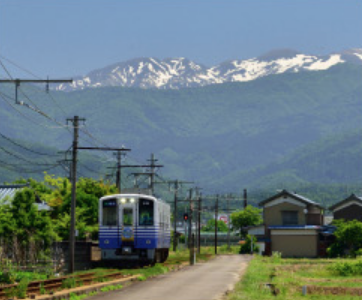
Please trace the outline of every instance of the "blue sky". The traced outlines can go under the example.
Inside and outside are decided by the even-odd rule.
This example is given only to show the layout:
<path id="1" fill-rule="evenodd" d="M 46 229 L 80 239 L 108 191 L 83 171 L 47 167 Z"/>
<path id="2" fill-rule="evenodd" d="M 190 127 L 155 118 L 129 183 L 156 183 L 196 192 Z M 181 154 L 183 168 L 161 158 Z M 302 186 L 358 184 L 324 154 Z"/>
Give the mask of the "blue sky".
<path id="1" fill-rule="evenodd" d="M 209 66 L 230 59 L 251 58 L 277 48 L 293 48 L 306 53 L 317 54 L 328 53 L 354 47 L 362 47 L 362 1 L 356 0 L 158 0 L 0 0 L 0 54 L 14 61 L 41 76 L 65 76 L 82 75 L 92 70 L 117 62 L 137 57 L 150 56 L 161 58 L 172 57 L 186 57 Z"/>

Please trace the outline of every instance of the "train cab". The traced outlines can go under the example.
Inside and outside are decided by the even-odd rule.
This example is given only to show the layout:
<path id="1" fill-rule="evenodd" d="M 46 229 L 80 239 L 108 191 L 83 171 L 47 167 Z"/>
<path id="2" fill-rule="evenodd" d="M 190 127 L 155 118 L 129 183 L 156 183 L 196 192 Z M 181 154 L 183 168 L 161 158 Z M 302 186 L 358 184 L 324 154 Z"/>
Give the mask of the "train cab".
<path id="1" fill-rule="evenodd" d="M 157 261 L 164 261 L 168 255 L 168 249 L 170 245 L 170 209 L 169 205 L 152 196 L 139 194 L 120 194 L 101 197 L 99 204 L 99 246 L 102 252 L 102 260 L 146 260 L 150 262 Z"/>

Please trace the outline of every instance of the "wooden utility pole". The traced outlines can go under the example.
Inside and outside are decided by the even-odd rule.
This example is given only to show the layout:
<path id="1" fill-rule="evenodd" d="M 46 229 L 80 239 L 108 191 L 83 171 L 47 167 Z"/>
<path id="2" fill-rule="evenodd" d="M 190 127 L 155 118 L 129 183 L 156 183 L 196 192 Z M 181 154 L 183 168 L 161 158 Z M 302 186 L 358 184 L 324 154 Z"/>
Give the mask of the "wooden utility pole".
<path id="1" fill-rule="evenodd" d="M 192 229 L 193 210 L 192 194 L 193 190 L 194 189 L 190 189 L 189 194 L 190 205 L 189 222 L 189 257 L 190 265 L 193 265 L 194 263 L 194 235 Z"/>
<path id="2" fill-rule="evenodd" d="M 218 225 L 217 227 L 218 221 L 218 206 L 219 196 L 217 193 L 216 197 L 215 206 L 215 238 L 214 245 L 215 249 L 214 252 L 215 250 L 215 255 L 217 255 L 218 236 Z"/>
<path id="3" fill-rule="evenodd" d="M 108 148 L 109 147 L 104 148 L 100 147 L 78 147 L 79 129 L 79 122 L 85 122 L 85 119 L 80 119 L 77 115 L 72 119 L 67 119 L 67 123 L 71 122 L 73 124 L 74 132 L 72 150 L 72 180 L 71 203 L 71 217 L 69 247 L 69 272 L 73 274 L 75 266 L 74 260 L 75 252 L 75 243 L 76 213 L 76 193 L 77 171 L 77 154 L 78 150 L 92 150 L 115 151 L 119 150 L 124 151 L 130 151 L 130 149 Z"/>
<path id="4" fill-rule="evenodd" d="M 230 204 L 229 206 L 230 202 L 230 199 L 232 196 L 230 193 L 227 197 L 227 213 L 228 219 L 227 218 L 228 223 L 227 226 L 228 224 L 227 240 L 227 248 L 229 252 L 230 250 L 230 221 Z"/>
<path id="5" fill-rule="evenodd" d="M 173 251 L 176 251 L 177 247 L 177 241 L 176 237 L 177 227 L 177 208 L 178 196 L 178 192 L 183 184 L 193 184 L 194 182 L 185 181 L 175 180 L 171 180 L 167 181 L 159 182 L 154 182 L 154 184 L 169 184 L 169 190 L 174 193 L 174 215 L 173 213 L 174 221 L 174 230 L 173 247 Z M 174 185 L 173 190 L 171 189 L 171 185 Z"/>
<path id="6" fill-rule="evenodd" d="M 198 207 L 198 244 L 197 253 L 200 254 L 201 252 L 201 218 L 202 200 L 202 193 L 200 193 L 199 195 L 198 202 L 199 200 Z"/>
<path id="7" fill-rule="evenodd" d="M 244 189 L 243 191 L 244 205 L 244 210 L 247 206 L 247 189 Z"/>
<path id="8" fill-rule="evenodd" d="M 117 167 L 116 176 L 116 186 L 119 192 L 120 194 L 121 192 L 122 186 L 121 179 L 122 173 L 121 175 L 122 161 L 122 155 L 126 155 L 125 154 L 122 150 L 117 150 L 119 151 L 114 152 L 115 157 L 116 155 L 117 162 L 116 169 Z"/>
<path id="9" fill-rule="evenodd" d="M 72 273 L 74 272 L 75 262 L 74 264 L 75 244 L 75 222 L 76 222 L 75 218 L 76 196 L 76 189 L 77 167 L 77 157 L 79 130 L 79 121 L 85 121 L 85 119 L 80 119 L 76 116 L 72 119 L 67 119 L 67 123 L 72 121 L 74 130 L 73 140 L 72 153 L 72 180 L 71 203 L 71 222 L 70 226 L 69 253 L 69 272 Z"/>

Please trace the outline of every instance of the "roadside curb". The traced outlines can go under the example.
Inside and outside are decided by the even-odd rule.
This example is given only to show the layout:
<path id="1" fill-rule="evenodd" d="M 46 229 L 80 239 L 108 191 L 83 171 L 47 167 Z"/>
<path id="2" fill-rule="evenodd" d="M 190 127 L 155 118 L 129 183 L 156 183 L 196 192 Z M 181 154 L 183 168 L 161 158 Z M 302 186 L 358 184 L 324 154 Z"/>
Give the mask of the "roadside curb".
<path id="1" fill-rule="evenodd" d="M 90 286 L 79 287 L 71 289 L 64 291 L 55 292 L 53 295 L 44 295 L 36 296 L 36 298 L 34 299 L 41 300 L 55 300 L 68 299 L 70 298 L 70 294 L 74 294 L 79 295 L 88 294 L 94 292 L 98 292 L 104 287 L 125 283 L 137 280 L 138 276 L 140 275 L 134 275 L 129 277 L 100 283 L 90 285 Z M 27 298 L 23 300 L 32 300 L 29 298 Z"/>

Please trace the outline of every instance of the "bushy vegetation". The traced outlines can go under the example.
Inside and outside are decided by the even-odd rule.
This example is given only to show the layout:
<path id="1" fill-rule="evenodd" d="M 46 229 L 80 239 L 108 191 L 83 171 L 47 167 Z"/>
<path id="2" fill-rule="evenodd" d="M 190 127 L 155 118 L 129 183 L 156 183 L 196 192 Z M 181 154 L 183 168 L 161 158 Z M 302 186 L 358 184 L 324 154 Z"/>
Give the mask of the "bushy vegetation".
<path id="1" fill-rule="evenodd" d="M 214 232 L 215 230 L 215 219 L 211 219 L 209 220 L 208 220 L 207 224 L 201 228 L 201 231 L 204 232 Z M 218 220 L 217 223 L 217 228 L 218 232 L 227 232 L 228 230 L 228 226 L 224 221 L 220 220 Z"/>
<path id="2" fill-rule="evenodd" d="M 43 181 L 37 181 L 32 179 L 26 180 L 20 180 L 16 183 L 26 183 L 30 186 L 16 193 L 14 199 L 0 205 L 0 258 L 3 263 L 10 253 L 12 262 L 21 265 L 28 263 L 36 264 L 37 260 L 45 260 L 49 257 L 51 245 L 55 241 L 68 239 L 70 223 L 70 210 L 71 186 L 67 178 L 56 178 L 46 174 Z M 98 225 L 98 199 L 104 195 L 111 194 L 116 192 L 116 188 L 101 181 L 97 181 L 93 179 L 81 178 L 77 184 L 77 220 L 76 227 L 79 233 L 79 239 L 83 239 L 89 236 L 97 239 Z M 39 211 L 35 205 L 36 199 L 40 199 L 45 202 L 51 207 L 51 211 Z M 2 270 L 7 270 L 11 273 L 11 264 Z"/>
<path id="3" fill-rule="evenodd" d="M 257 238 L 254 236 L 247 235 L 245 239 L 245 240 L 242 241 L 239 252 L 241 254 L 250 254 L 251 252 L 256 253 L 258 253 L 259 249 L 259 248 L 256 243 L 257 243 Z M 253 251 L 250 250 L 253 249 Z"/>
<path id="4" fill-rule="evenodd" d="M 333 223 L 337 228 L 334 233 L 336 238 L 335 242 L 327 249 L 328 255 L 331 257 L 341 257 L 346 256 L 355 257 L 362 254 L 361 252 L 362 248 L 362 222 L 355 220 L 351 221 L 339 220 L 335 220 Z"/>
<path id="5" fill-rule="evenodd" d="M 333 264 L 330 266 L 330 270 L 336 274 L 342 276 L 347 276 L 362 275 L 362 258 L 357 258 L 359 259 L 347 261 L 341 260 L 343 261 L 337 261 Z"/>

